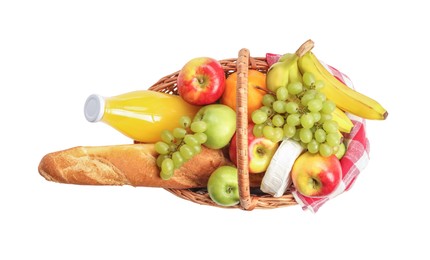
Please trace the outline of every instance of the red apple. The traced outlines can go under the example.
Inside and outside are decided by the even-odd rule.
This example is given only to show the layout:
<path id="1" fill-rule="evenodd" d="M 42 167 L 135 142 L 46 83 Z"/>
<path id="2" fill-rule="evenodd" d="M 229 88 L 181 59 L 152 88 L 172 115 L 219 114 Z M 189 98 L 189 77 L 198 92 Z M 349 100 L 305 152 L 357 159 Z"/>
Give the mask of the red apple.
<path id="1" fill-rule="evenodd" d="M 250 123 L 248 126 L 248 169 L 249 173 L 260 173 L 265 172 L 270 163 L 270 162 L 278 147 L 278 143 L 273 142 L 270 140 L 263 137 L 258 137 L 254 136 L 253 131 L 254 124 Z M 229 156 L 232 162 L 237 166 L 237 134 L 236 132 L 231 141 L 229 149 Z"/>
<path id="2" fill-rule="evenodd" d="M 177 80 L 177 87 L 179 95 L 187 102 L 194 105 L 205 105 L 213 103 L 221 97 L 225 89 L 225 79 L 226 81 L 225 73 L 220 63 L 215 59 L 207 57 L 198 57 L 200 58 L 195 58 L 186 63 L 179 73 Z"/>
<path id="3" fill-rule="evenodd" d="M 318 153 L 314 154 L 307 152 L 298 157 L 293 166 L 291 176 L 294 185 L 298 192 L 309 197 L 326 197 L 336 190 L 342 179 L 342 171 L 339 159 L 334 155 L 327 157 L 323 157 Z"/>

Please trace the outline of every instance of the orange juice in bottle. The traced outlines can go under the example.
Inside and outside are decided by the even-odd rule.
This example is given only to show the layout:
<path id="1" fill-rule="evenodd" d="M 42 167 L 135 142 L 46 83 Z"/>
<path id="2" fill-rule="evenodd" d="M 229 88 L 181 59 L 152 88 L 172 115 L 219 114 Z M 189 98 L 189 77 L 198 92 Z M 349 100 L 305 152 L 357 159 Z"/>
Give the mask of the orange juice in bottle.
<path id="1" fill-rule="evenodd" d="M 109 125 L 125 135 L 136 141 L 147 143 L 153 143 L 160 140 L 161 131 L 166 129 L 171 130 L 179 126 L 179 119 L 183 116 L 188 116 L 192 119 L 200 107 L 189 104 L 179 96 L 148 90 L 137 91 L 126 93 L 111 97 L 104 97 L 94 94 L 89 96 L 85 102 L 84 113 L 87 120 L 91 122 L 97 122 L 101 121 Z"/>

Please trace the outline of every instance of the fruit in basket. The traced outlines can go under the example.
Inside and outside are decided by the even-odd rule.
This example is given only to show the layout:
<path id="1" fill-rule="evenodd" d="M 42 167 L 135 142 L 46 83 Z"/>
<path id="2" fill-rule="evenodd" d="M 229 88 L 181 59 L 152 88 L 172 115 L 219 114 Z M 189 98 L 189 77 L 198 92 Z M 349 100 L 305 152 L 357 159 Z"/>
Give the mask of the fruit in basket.
<path id="1" fill-rule="evenodd" d="M 220 149 L 224 147 L 229 143 L 235 132 L 236 128 L 236 114 L 234 110 L 227 106 L 222 104 L 211 104 L 202 107 L 197 113 L 193 120 L 193 124 L 196 122 L 202 121 L 206 123 L 206 130 L 202 133 L 206 134 L 207 138 L 206 142 L 204 144 L 206 147 L 214 149 Z"/>
<path id="2" fill-rule="evenodd" d="M 263 90 L 266 89 L 266 75 L 260 71 L 254 70 L 249 70 L 248 73 L 248 121 L 251 122 L 251 116 L 252 112 L 261 107 L 262 98 L 267 92 Z M 224 92 L 220 100 L 221 103 L 227 105 L 236 111 L 236 100 L 237 78 L 237 72 L 234 72 L 227 77 L 226 82 L 226 87 Z"/>
<path id="3" fill-rule="evenodd" d="M 298 55 L 294 53 L 295 54 L 286 54 L 280 58 L 280 60 L 272 65 L 269 69 L 267 73 L 267 78 L 266 83 L 268 89 L 274 92 L 281 87 L 287 87 L 288 83 L 294 81 L 300 81 L 301 77 L 300 72 L 298 68 Z"/>
<path id="4" fill-rule="evenodd" d="M 215 59 L 208 57 L 198 57 L 187 62 L 180 71 L 177 80 L 177 86 L 179 95 L 187 102 L 194 105 L 205 105 L 213 103 L 219 99 L 225 90 L 225 73 L 220 63 Z"/>
<path id="5" fill-rule="evenodd" d="M 312 197 L 326 197 L 336 190 L 340 183 L 342 178 L 342 171 L 339 159 L 334 154 L 328 157 L 324 157 L 318 154 L 314 154 L 307 152 L 298 157 L 293 166 L 291 176 L 294 185 L 298 192 L 305 196 Z"/>
<path id="6" fill-rule="evenodd" d="M 248 169 L 249 173 L 260 173 L 265 172 L 270 162 L 278 147 L 278 143 L 273 142 L 267 138 L 261 137 L 254 137 L 253 130 L 254 124 L 248 124 Z M 229 151 L 229 156 L 232 162 L 237 166 L 237 132 L 233 137 L 230 144 Z"/>
<path id="7" fill-rule="evenodd" d="M 344 142 L 342 142 L 339 146 L 339 147 L 335 154 L 336 156 L 339 160 L 345 155 L 346 151 L 346 146 Z"/>
<path id="8" fill-rule="evenodd" d="M 217 204 L 223 206 L 232 206 L 238 204 L 240 199 L 239 194 L 238 177 L 238 173 L 236 168 L 231 166 L 221 166 L 214 171 L 209 178 L 207 186 L 209 197 Z"/>
<path id="9" fill-rule="evenodd" d="M 206 123 L 202 121 L 191 123 L 191 118 L 187 116 L 182 116 L 179 120 L 179 127 L 174 128 L 173 131 L 165 129 L 160 133 L 161 141 L 156 142 L 154 146 L 155 150 L 158 154 L 156 161 L 156 163 L 160 170 L 160 177 L 164 180 L 170 179 L 173 175 L 175 170 L 181 167 L 183 163 L 184 163 L 191 159 L 192 157 L 201 152 L 202 148 L 201 145 L 207 140 L 207 136 L 203 133 L 207 128 Z"/>
<path id="10" fill-rule="evenodd" d="M 340 131 L 346 133 L 350 133 L 354 125 L 353 124 L 351 120 L 342 110 L 337 107 L 336 107 L 332 114 L 333 118 L 332 119 L 337 122 Z"/>
<path id="11" fill-rule="evenodd" d="M 276 92 L 278 88 L 283 87 L 287 87 L 289 83 L 294 82 L 301 82 L 302 80 L 301 72 L 300 72 L 298 64 L 298 59 L 307 52 L 311 50 L 313 46 L 313 41 L 309 40 L 304 43 L 293 53 L 288 53 L 280 57 L 278 61 L 271 65 L 267 72 L 267 76 L 266 80 L 267 88 L 273 92 Z"/>
<path id="12" fill-rule="evenodd" d="M 315 76 L 315 80 L 319 80 L 324 82 L 324 86 L 321 90 L 326 96 L 329 99 L 335 102 L 336 106 L 343 110 L 363 118 L 383 120 L 388 116 L 388 112 L 376 101 L 371 98 L 348 87 L 329 72 L 320 62 L 313 53 L 309 51 L 298 59 L 299 68 L 302 73 L 309 72 Z"/>
<path id="13" fill-rule="evenodd" d="M 337 149 L 343 136 L 339 134 L 339 124 L 333 118 L 337 106 L 319 90 L 325 86 L 321 81 L 316 81 L 312 73 L 305 72 L 300 81 L 290 81 L 286 87 L 282 86 L 273 93 L 264 94 L 262 101 L 262 107 L 254 111 L 251 116 L 252 120 L 255 124 L 253 132 L 255 136 L 259 137 L 263 136 L 268 139 L 274 142 L 280 142 L 283 138 L 292 139 L 299 142 L 311 153 L 318 153 L 327 157 L 333 154 Z M 336 119 L 342 123 L 342 130 L 351 131 L 348 127 L 350 121 L 345 114 L 336 115 Z"/>

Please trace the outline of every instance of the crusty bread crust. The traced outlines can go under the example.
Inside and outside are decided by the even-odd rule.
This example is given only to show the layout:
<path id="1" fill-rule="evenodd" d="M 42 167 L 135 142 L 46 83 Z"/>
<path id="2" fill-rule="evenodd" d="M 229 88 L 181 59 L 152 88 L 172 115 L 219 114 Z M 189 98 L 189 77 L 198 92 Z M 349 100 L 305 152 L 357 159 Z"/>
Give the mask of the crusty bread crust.
<path id="1" fill-rule="evenodd" d="M 176 170 L 173 177 L 168 180 L 161 179 L 159 175 L 159 170 L 156 164 L 156 153 L 153 144 L 127 144 L 125 145 L 101 146 L 80 146 L 47 154 L 42 159 L 39 165 L 39 173 L 47 180 L 62 183 L 86 185 L 124 185 L 167 188 L 181 189 L 205 187 L 212 172 L 221 165 L 231 164 L 224 156 L 221 150 L 215 150 L 202 147 L 202 152 L 195 156 L 184 164 L 181 168 Z M 253 175 L 250 183 L 254 186 L 258 186 L 261 181 L 262 176 L 258 175 Z"/>

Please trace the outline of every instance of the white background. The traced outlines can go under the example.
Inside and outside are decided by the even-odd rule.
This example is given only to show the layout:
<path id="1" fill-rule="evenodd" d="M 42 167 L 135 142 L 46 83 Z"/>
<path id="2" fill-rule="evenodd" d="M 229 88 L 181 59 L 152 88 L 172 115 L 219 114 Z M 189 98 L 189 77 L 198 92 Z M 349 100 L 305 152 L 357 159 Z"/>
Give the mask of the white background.
<path id="1" fill-rule="evenodd" d="M 428 62 L 429 58 L 428 11 L 420 1 L 397 1 L 348 4 L 344 1 L 163 1 L 18 1 L 0 1 L 0 107 L 1 115 L 0 138 L 1 159 L 0 186 L 0 259 L 165 259 L 169 258 L 224 259 L 370 259 L 381 258 L 424 259 L 427 253 L 430 216 L 427 212 L 429 183 L 428 151 L 430 146 L 428 130 Z M 348 74 L 358 90 L 376 99 L 387 108 L 390 114 L 386 121 L 367 121 L 367 130 L 371 145 L 370 163 L 350 191 L 328 202 L 315 214 L 293 207 L 247 212 L 239 210 L 228 210 L 199 205 L 180 199 L 161 189 L 152 188 L 75 186 L 48 182 L 37 173 L 39 160 L 47 153 L 79 145 L 104 145 L 130 143 L 128 139 L 103 123 L 91 124 L 85 120 L 82 110 L 86 97 L 93 93 L 109 96 L 149 87 L 163 76 L 180 69 L 185 62 L 194 57 L 207 56 L 219 59 L 235 57 L 240 48 L 247 47 L 253 56 L 264 56 L 266 52 L 281 53 L 292 52 L 309 37 L 315 41 L 314 53 L 321 59 Z"/>

